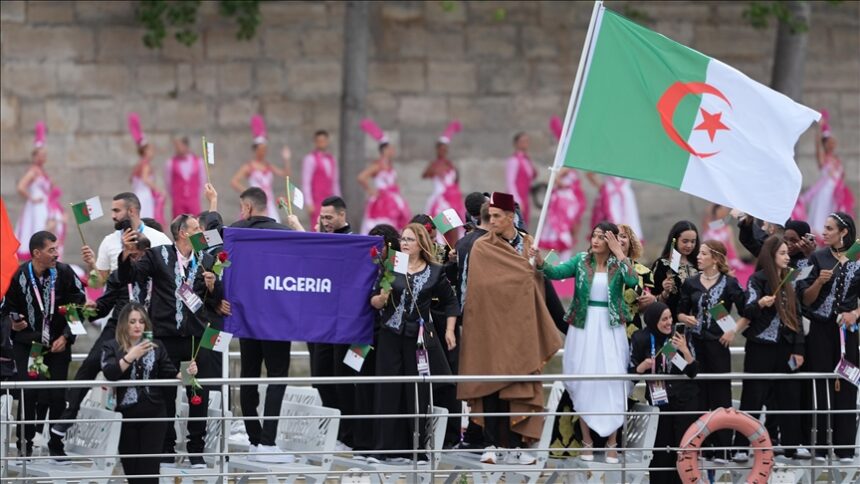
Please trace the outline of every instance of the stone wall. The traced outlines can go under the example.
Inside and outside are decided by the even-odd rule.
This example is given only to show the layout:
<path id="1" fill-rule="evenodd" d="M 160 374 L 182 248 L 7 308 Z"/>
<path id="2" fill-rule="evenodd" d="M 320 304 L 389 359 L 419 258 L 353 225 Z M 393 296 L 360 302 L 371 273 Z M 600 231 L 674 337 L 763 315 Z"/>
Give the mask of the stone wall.
<path id="1" fill-rule="evenodd" d="M 137 110 L 156 150 L 159 168 L 170 154 L 170 134 L 184 131 L 197 140 L 202 133 L 216 142 L 218 164 L 213 172 L 225 215 L 233 214 L 235 199 L 227 183 L 234 170 L 250 156 L 249 118 L 256 112 L 264 114 L 270 130 L 270 160 L 276 161 L 281 145 L 289 144 L 294 150 L 293 172 L 298 175 L 300 158 L 309 148 L 314 129 L 330 129 L 337 146 L 344 4 L 337 2 L 263 2 L 262 23 L 251 42 L 236 41 L 234 24 L 220 18 L 213 2 L 204 2 L 199 21 L 205 31 L 190 49 L 168 38 L 162 50 L 147 50 L 134 17 L 135 2 L 85 1 L 0 2 L 2 17 L 2 122 L 2 180 L 0 189 L 15 219 L 22 206 L 14 185 L 27 166 L 34 122 L 43 118 L 48 124 L 49 168 L 70 202 L 96 194 L 107 197 L 127 187 L 130 167 L 136 162 L 134 145 L 126 130 L 125 114 Z M 400 180 L 414 211 L 422 211 L 431 186 L 418 176 L 433 152 L 433 142 L 450 119 L 461 119 L 465 129 L 452 143 L 452 156 L 460 166 L 464 192 L 503 188 L 503 159 L 511 152 L 511 135 L 521 129 L 531 133 L 533 157 L 539 165 L 549 165 L 555 146 L 546 125 L 551 115 L 563 116 L 593 4 L 549 1 L 505 2 L 427 2 L 377 2 L 372 4 L 368 112 L 390 134 L 398 148 Z M 803 103 L 830 110 L 850 182 L 857 194 L 860 172 L 860 4 L 847 2 L 835 6 L 822 2 L 813 6 Z M 607 2 L 607 6 L 622 12 L 629 7 L 648 16 L 647 26 L 734 66 L 761 82 L 768 83 L 776 29 L 754 30 L 740 16 L 746 2 L 699 2 Z M 636 184 L 646 240 L 659 241 L 676 218 L 700 219 L 704 202 L 660 187 Z M 816 175 L 811 129 L 798 143 L 798 158 L 808 187 Z M 107 218 L 85 229 L 93 240 L 110 229 Z M 79 241 L 72 230 L 67 246 L 74 255 Z M 367 142 L 366 158 L 373 156 L 373 143 Z M 595 191 L 589 187 L 586 194 L 591 201 Z"/>

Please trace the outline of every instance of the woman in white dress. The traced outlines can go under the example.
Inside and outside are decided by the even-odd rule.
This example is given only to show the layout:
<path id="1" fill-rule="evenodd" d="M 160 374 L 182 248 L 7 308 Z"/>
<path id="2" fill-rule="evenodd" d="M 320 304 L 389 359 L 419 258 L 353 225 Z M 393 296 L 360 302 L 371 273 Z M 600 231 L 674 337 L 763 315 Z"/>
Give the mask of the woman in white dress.
<path id="1" fill-rule="evenodd" d="M 33 234 L 39 231 L 46 230 L 56 234 L 58 241 L 58 248 L 61 255 L 65 236 L 65 214 L 60 201 L 61 191 L 53 183 L 44 168 L 47 161 L 47 155 L 45 147 L 45 125 L 41 121 L 36 124 L 35 131 L 34 147 L 31 155 L 32 161 L 31 166 L 17 184 L 17 192 L 26 201 L 21 215 L 17 221 L 15 228 L 15 236 L 21 243 L 18 252 L 19 260 L 28 260 L 30 256 L 28 246 L 29 241 Z"/>
<path id="2" fill-rule="evenodd" d="M 166 222 L 164 216 L 164 196 L 158 189 L 155 183 L 153 170 L 151 164 L 154 154 L 153 146 L 146 139 L 142 130 L 138 114 L 130 113 L 128 117 L 129 130 L 135 142 L 140 159 L 133 169 L 130 179 L 132 186 L 132 190 L 138 198 L 141 206 L 140 213 L 140 218 L 153 218 L 164 226 Z"/>
<path id="3" fill-rule="evenodd" d="M 571 326 L 566 336 L 563 368 L 564 374 L 626 374 L 628 364 L 629 350 L 626 326 L 633 316 L 623 298 L 624 287 L 637 285 L 638 279 L 632 260 L 627 257 L 617 238 L 619 231 L 617 226 L 608 222 L 601 222 L 592 229 L 590 249 L 555 267 L 545 266 L 541 257 L 532 250 L 532 255 L 537 257 L 537 264 L 547 278 L 555 280 L 574 277 L 576 282 L 575 295 L 565 318 Z M 606 463 L 618 463 L 616 432 L 623 424 L 630 384 L 620 381 L 566 381 L 565 385 L 571 396 L 575 411 L 584 414 L 580 420 L 584 448 L 580 455 L 583 460 L 593 460 L 593 443 L 591 431 L 607 439 Z M 591 412 L 613 412 L 613 415 L 586 415 Z"/>

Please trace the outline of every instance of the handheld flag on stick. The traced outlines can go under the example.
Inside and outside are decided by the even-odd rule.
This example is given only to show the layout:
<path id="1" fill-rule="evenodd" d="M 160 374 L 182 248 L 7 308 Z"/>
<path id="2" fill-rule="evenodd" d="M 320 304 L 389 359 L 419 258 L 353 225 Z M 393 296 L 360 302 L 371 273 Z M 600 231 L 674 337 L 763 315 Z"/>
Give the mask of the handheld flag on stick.
<path id="1" fill-rule="evenodd" d="M 729 313 L 728 309 L 721 302 L 708 310 L 710 314 L 724 333 L 726 332 L 733 331 L 736 327 L 736 323 Z"/>
<path id="2" fill-rule="evenodd" d="M 549 265 L 547 266 L 554 267 L 560 263 L 560 258 L 558 254 L 555 250 L 551 250 L 544 258 L 544 265 Z"/>
<path id="3" fill-rule="evenodd" d="M 407 276 L 408 270 L 408 256 L 406 253 L 394 250 L 388 249 L 391 254 L 392 268 L 393 272 L 402 274 Z"/>
<path id="4" fill-rule="evenodd" d="M 371 345 L 363 344 L 365 345 L 352 345 L 347 352 L 342 362 L 356 371 L 356 372 L 360 372 L 365 361 L 366 357 L 373 348 Z"/>
<path id="5" fill-rule="evenodd" d="M 433 218 L 433 224 L 440 233 L 444 234 L 448 232 L 464 225 L 458 213 L 452 208 L 448 208 Z"/>
<path id="6" fill-rule="evenodd" d="M 211 247 L 223 244 L 223 241 L 217 229 L 214 229 L 203 232 L 193 234 L 189 239 L 195 252 L 206 250 Z"/>
<path id="7" fill-rule="evenodd" d="M 218 352 L 225 352 L 229 350 L 229 344 L 232 338 L 232 334 L 222 331 L 220 331 L 210 326 L 207 326 L 200 340 L 200 347 L 206 348 Z"/>
<path id="8" fill-rule="evenodd" d="M 71 204 L 72 210 L 74 214 L 79 234 L 83 245 L 87 245 L 85 241 L 80 225 L 103 216 L 103 209 L 99 197 L 93 197 L 84 201 Z"/>
<path id="9" fill-rule="evenodd" d="M 287 191 L 288 197 L 292 204 L 297 208 L 301 210 L 304 208 L 304 196 L 300 189 L 290 182 L 289 177 L 286 177 L 287 183 Z"/>
<path id="10" fill-rule="evenodd" d="M 860 238 L 854 242 L 854 243 L 844 254 L 848 259 L 850 261 L 860 261 Z"/>

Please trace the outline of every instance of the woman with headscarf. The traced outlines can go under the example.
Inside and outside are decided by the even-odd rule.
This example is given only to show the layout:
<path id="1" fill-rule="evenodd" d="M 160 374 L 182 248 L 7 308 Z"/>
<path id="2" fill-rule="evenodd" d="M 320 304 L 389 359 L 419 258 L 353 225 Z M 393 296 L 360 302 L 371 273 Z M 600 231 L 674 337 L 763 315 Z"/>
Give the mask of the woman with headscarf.
<path id="1" fill-rule="evenodd" d="M 798 281 L 795 288 L 804 308 L 804 312 L 810 320 L 810 331 L 806 338 L 806 371 L 831 373 L 843 359 L 855 365 L 860 364 L 858 352 L 858 332 L 849 330 L 856 327 L 860 313 L 858 302 L 860 295 L 860 261 L 850 261 L 844 253 L 854 244 L 857 236 L 854 218 L 843 212 L 833 212 L 826 219 L 821 233 L 826 247 L 813 252 L 809 259 L 813 271 L 804 279 Z M 853 460 L 856 431 L 856 413 L 819 415 L 817 422 L 817 440 L 820 446 L 827 438 L 827 428 L 832 428 L 832 445 L 845 447 L 835 449 L 835 453 L 842 463 L 849 463 Z M 838 380 L 814 380 L 819 410 L 856 410 L 857 386 Z M 816 453 L 816 460 L 826 460 L 826 449 L 818 449 Z"/>
<path id="2" fill-rule="evenodd" d="M 802 269 L 808 265 L 808 259 L 816 248 L 815 239 L 811 231 L 810 225 L 806 222 L 801 220 L 790 220 L 786 223 L 783 237 L 783 241 L 787 244 L 790 261 L 790 266 L 797 269 Z"/>
<path id="3" fill-rule="evenodd" d="M 664 303 L 658 301 L 649 305 L 643 312 L 644 328 L 634 334 L 631 341 L 631 354 L 628 372 L 634 374 L 683 374 L 690 378 L 694 378 L 698 372 L 699 365 L 695 358 L 692 342 L 682 326 L 674 329 L 671 311 Z M 654 448 L 678 447 L 685 432 L 696 419 L 695 414 L 679 415 L 661 412 L 689 412 L 698 410 L 698 386 L 695 382 L 682 380 L 648 382 L 646 397 L 661 410 Z M 655 451 L 649 468 L 675 467 L 676 451 Z M 650 483 L 681 483 L 678 473 L 673 471 L 650 471 Z M 675 351 L 661 351 L 666 344 L 670 344 Z"/>

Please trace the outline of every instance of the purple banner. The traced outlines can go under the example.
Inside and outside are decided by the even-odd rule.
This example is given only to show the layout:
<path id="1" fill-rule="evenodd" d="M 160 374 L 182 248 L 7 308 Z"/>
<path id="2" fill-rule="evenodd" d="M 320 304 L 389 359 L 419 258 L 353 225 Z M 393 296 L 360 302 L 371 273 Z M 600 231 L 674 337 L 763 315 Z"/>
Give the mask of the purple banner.
<path id="1" fill-rule="evenodd" d="M 224 228 L 224 246 L 233 265 L 223 271 L 226 299 L 231 303 L 232 315 L 226 319 L 225 330 L 240 338 L 346 344 L 372 344 L 373 314 L 369 301 L 378 272 L 370 256 L 370 247 L 382 247 L 382 238 L 358 235 L 311 233 L 259 229 Z"/>

